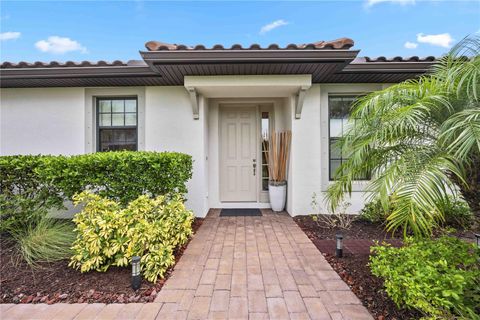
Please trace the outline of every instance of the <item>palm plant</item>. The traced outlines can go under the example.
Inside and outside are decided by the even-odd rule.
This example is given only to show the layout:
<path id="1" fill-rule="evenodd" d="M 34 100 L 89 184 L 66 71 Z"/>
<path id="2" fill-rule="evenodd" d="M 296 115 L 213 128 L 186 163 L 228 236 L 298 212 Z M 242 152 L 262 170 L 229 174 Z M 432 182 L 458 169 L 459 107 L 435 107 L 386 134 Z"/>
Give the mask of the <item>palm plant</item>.
<path id="1" fill-rule="evenodd" d="M 463 40 L 435 65 L 432 72 L 419 78 L 403 82 L 362 97 L 353 106 L 349 128 L 338 144 L 351 157 L 336 170 L 337 181 L 328 189 L 327 201 L 333 210 L 352 189 L 352 184 L 356 177 L 370 174 L 372 178 L 366 188 L 371 200 L 379 199 L 386 212 L 392 211 L 387 220 L 387 229 L 391 231 L 402 228 L 405 235 L 409 230 L 418 236 L 429 236 L 437 222 L 443 221 L 443 209 L 450 199 L 448 194 L 461 195 L 468 204 L 478 223 L 480 215 L 480 37 L 472 36 Z"/>

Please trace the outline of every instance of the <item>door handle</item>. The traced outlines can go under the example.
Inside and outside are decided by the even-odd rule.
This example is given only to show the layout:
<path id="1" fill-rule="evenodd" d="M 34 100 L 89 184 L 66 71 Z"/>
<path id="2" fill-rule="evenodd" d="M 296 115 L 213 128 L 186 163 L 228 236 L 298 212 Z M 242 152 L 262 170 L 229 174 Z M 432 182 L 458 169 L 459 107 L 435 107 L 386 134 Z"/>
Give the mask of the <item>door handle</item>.
<path id="1" fill-rule="evenodd" d="M 253 167 L 253 174 L 255 177 L 256 173 L 256 159 L 252 159 L 253 163 L 252 165 Z"/>

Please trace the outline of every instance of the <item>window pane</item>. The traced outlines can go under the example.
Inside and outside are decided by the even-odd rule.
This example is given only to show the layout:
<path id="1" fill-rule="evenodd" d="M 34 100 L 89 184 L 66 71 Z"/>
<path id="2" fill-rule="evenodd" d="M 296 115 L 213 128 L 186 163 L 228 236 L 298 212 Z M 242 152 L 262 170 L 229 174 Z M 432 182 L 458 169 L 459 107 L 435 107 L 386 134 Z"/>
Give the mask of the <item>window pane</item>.
<path id="1" fill-rule="evenodd" d="M 350 96 L 352 97 L 343 97 L 342 100 L 345 115 L 346 115 L 350 114 L 351 110 L 352 107 L 354 102 L 356 101 L 357 97 L 356 97 Z"/>
<path id="2" fill-rule="evenodd" d="M 99 143 L 98 150 L 101 151 L 124 150 L 137 150 L 137 104 L 136 99 L 112 99 L 114 98 L 106 100 L 98 100 L 98 115 L 99 135 L 98 139 Z M 114 129 L 111 127 L 117 127 Z"/>
<path id="3" fill-rule="evenodd" d="M 341 119 L 330 119 L 330 137 L 341 137 L 343 133 L 343 120 Z"/>
<path id="4" fill-rule="evenodd" d="M 137 135 L 136 128 L 131 129 L 100 129 L 100 143 L 99 150 L 102 151 L 127 150 L 131 150 L 135 151 L 137 148 Z"/>
<path id="5" fill-rule="evenodd" d="M 137 121 L 135 113 L 126 113 L 125 116 L 125 125 L 127 126 L 134 125 L 138 124 L 135 122 Z"/>
<path id="6" fill-rule="evenodd" d="M 341 164 L 341 160 L 330 160 L 330 178 L 331 180 L 334 179 L 335 175 L 335 173 L 337 169 L 340 165 Z"/>
<path id="7" fill-rule="evenodd" d="M 136 142 L 137 137 L 137 133 L 136 129 L 125 129 L 125 141 L 130 142 Z"/>
<path id="8" fill-rule="evenodd" d="M 268 171 L 268 167 L 267 165 L 263 165 L 262 168 L 262 177 L 268 178 L 269 176 Z"/>
<path id="9" fill-rule="evenodd" d="M 104 113 L 110 113 L 111 111 L 111 101 L 109 100 L 99 100 L 99 112 Z"/>
<path id="10" fill-rule="evenodd" d="M 99 124 L 101 126 L 111 126 L 111 114 L 101 114 L 99 115 L 100 119 Z"/>
<path id="11" fill-rule="evenodd" d="M 112 112 L 124 112 L 124 100 L 113 100 L 112 103 Z"/>
<path id="12" fill-rule="evenodd" d="M 340 149 L 338 146 L 338 139 L 330 139 L 330 159 L 341 159 L 342 157 L 341 147 Z"/>
<path id="13" fill-rule="evenodd" d="M 118 143 L 122 143 L 126 141 L 126 132 L 125 134 L 124 130 L 119 129 L 114 131 L 114 141 Z"/>
<path id="14" fill-rule="evenodd" d="M 138 101 L 130 99 L 132 100 L 125 100 L 125 112 L 136 112 L 136 104 L 137 102 Z"/>
<path id="15" fill-rule="evenodd" d="M 100 141 L 103 142 L 112 142 L 113 140 L 113 134 L 112 130 L 100 130 Z"/>
<path id="16" fill-rule="evenodd" d="M 264 191 L 268 191 L 269 187 L 268 189 L 268 179 L 263 179 L 262 182 L 262 190 Z"/>
<path id="17" fill-rule="evenodd" d="M 262 137 L 267 138 L 268 140 L 269 130 L 269 112 L 262 112 L 261 127 Z"/>
<path id="18" fill-rule="evenodd" d="M 341 97 L 329 97 L 329 110 L 330 118 L 333 119 L 333 118 L 340 119 L 346 117 L 347 115 L 344 108 L 343 101 Z"/>
<path id="19" fill-rule="evenodd" d="M 124 114 L 122 113 L 120 114 L 112 114 L 112 126 L 124 126 Z"/>

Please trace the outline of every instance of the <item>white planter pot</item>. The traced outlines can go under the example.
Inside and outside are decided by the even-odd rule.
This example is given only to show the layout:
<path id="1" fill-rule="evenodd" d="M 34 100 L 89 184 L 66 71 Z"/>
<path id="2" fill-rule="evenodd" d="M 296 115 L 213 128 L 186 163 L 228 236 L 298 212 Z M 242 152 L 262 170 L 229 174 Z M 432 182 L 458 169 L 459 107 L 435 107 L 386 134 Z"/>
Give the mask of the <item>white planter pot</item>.
<path id="1" fill-rule="evenodd" d="M 285 207 L 286 199 L 286 183 L 280 184 L 276 183 L 278 184 L 269 184 L 269 195 L 271 207 L 273 211 L 278 212 L 283 211 Z"/>

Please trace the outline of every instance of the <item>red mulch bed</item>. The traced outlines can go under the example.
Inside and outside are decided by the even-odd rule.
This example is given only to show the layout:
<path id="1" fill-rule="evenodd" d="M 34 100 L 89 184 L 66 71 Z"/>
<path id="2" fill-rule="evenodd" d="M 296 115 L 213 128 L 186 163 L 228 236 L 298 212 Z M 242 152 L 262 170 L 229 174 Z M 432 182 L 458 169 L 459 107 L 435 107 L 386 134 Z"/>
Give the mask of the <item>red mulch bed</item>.
<path id="1" fill-rule="evenodd" d="M 68 303 L 118 303 L 141 302 L 152 302 L 172 272 L 173 267 L 166 272 L 165 278 L 153 283 L 143 281 L 141 288 L 135 292 L 131 287 L 131 268 L 112 267 L 106 272 L 94 272 L 82 273 L 69 267 L 67 260 L 42 264 L 34 269 L 20 259 L 10 240 L 2 238 L 0 242 L 1 249 L 0 254 L 1 261 L 0 272 L 0 303 L 46 303 L 50 304 L 59 302 Z M 188 244 L 188 243 L 175 251 L 175 260 L 179 260 Z M 192 228 L 196 232 L 203 222 L 203 218 L 195 218 Z"/>
<path id="2" fill-rule="evenodd" d="M 385 232 L 382 225 L 374 224 L 363 221 L 353 221 L 351 228 L 348 230 L 341 230 L 344 237 L 344 258 L 335 258 L 335 235 L 337 230 L 329 227 L 321 223 L 320 225 L 313 221 L 310 216 L 298 216 L 294 218 L 297 223 L 322 253 L 333 268 L 350 287 L 364 305 L 375 318 L 380 320 L 387 319 L 391 320 L 416 319 L 420 318 L 421 314 L 413 310 L 405 310 L 399 309 L 396 305 L 387 295 L 383 288 L 383 280 L 372 275 L 368 266 L 369 258 L 369 247 L 373 244 L 373 240 L 383 241 L 388 242 L 395 246 L 401 245 L 400 235 L 396 236 Z"/>

